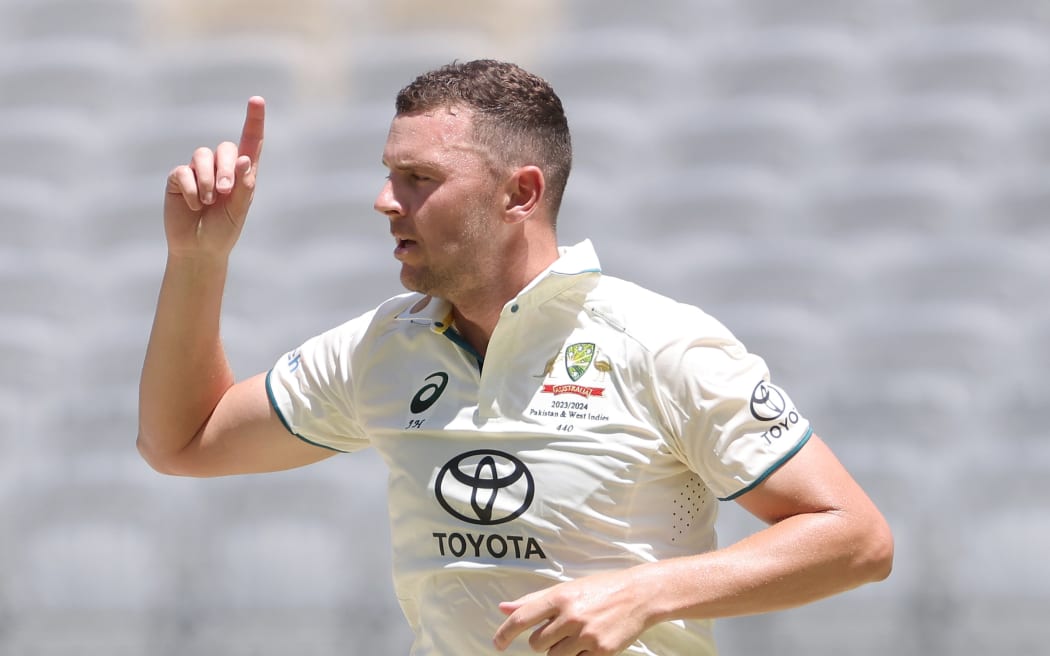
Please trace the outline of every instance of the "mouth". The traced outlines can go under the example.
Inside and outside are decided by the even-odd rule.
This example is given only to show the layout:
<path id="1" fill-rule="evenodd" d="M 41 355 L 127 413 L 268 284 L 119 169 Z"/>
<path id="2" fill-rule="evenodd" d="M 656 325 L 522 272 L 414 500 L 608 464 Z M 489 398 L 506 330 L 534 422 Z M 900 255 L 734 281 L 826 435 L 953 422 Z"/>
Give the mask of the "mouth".
<path id="1" fill-rule="evenodd" d="M 409 239 L 396 238 L 396 245 L 394 251 L 394 258 L 401 259 L 414 249 L 417 245 L 417 241 Z"/>

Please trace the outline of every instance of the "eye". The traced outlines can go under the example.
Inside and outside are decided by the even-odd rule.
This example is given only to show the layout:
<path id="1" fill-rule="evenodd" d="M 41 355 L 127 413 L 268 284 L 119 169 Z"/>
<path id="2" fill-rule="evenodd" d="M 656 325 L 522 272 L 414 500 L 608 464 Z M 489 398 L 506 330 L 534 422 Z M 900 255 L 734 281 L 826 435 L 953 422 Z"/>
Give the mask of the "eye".
<path id="1" fill-rule="evenodd" d="M 410 177 L 413 181 L 418 182 L 425 182 L 433 179 L 428 176 L 421 174 L 413 172 L 414 173 L 410 173 Z"/>

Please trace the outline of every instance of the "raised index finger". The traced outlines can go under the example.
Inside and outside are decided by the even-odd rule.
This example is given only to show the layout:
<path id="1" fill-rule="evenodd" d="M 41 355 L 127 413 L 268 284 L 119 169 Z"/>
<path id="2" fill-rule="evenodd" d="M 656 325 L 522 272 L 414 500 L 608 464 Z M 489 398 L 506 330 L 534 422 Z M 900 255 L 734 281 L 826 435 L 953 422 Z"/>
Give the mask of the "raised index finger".
<path id="1" fill-rule="evenodd" d="M 238 156 L 248 156 L 255 168 L 261 155 L 264 138 L 265 112 L 265 100 L 259 96 L 254 96 L 249 99 L 244 123 L 238 149 Z"/>

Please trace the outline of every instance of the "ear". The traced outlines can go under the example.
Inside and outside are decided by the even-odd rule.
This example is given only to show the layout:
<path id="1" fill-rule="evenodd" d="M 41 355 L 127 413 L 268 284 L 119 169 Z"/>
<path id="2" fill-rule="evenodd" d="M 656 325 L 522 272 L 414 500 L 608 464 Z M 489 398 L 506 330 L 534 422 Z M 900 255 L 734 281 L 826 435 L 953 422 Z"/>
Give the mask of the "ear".
<path id="1" fill-rule="evenodd" d="M 507 181 L 505 197 L 504 220 L 508 223 L 520 223 L 531 217 L 541 206 L 545 190 L 545 181 L 542 170 L 538 167 L 530 165 L 517 168 Z"/>

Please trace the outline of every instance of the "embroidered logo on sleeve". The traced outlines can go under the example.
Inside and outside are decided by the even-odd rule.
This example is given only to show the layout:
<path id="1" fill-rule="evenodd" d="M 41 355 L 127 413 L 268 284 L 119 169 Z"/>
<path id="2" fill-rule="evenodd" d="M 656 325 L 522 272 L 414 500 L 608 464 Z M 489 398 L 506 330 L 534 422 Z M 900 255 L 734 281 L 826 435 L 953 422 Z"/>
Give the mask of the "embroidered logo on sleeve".
<path id="1" fill-rule="evenodd" d="M 296 349 L 287 355 L 287 365 L 289 373 L 295 373 L 300 368 L 302 355 L 300 349 Z"/>
<path id="2" fill-rule="evenodd" d="M 753 391 L 750 400 L 750 411 L 755 418 L 762 421 L 772 421 L 780 417 L 786 409 L 785 395 L 778 387 L 765 381 L 760 381 Z"/>
<path id="3" fill-rule="evenodd" d="M 803 421 L 797 409 L 793 405 L 784 391 L 772 384 L 763 380 L 758 383 L 752 392 L 750 400 L 750 413 L 754 418 L 767 424 L 772 424 L 761 436 L 768 445 L 791 432 L 793 428 Z"/>

